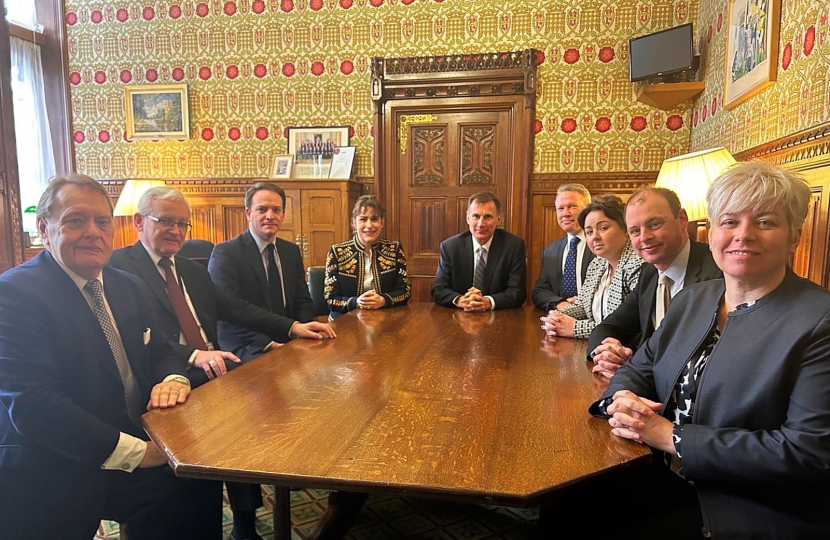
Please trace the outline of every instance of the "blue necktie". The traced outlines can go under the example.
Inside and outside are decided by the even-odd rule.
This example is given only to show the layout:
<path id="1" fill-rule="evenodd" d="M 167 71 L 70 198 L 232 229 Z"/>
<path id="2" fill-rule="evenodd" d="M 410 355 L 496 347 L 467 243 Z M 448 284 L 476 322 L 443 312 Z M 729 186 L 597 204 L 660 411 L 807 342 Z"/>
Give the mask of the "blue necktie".
<path id="1" fill-rule="evenodd" d="M 564 298 L 570 298 L 577 295 L 577 282 L 576 265 L 577 255 L 576 251 L 578 242 L 581 241 L 579 237 L 575 236 L 571 239 L 565 261 L 564 270 L 562 281 L 562 293 Z"/>

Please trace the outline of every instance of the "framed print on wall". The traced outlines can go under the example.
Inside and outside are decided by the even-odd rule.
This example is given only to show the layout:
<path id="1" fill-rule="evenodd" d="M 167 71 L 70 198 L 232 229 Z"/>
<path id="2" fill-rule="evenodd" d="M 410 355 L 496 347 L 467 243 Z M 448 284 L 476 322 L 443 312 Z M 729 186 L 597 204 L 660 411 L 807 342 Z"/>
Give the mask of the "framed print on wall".
<path id="1" fill-rule="evenodd" d="M 293 156 L 289 154 L 281 154 L 275 156 L 272 169 L 271 178 L 275 179 L 284 178 L 291 178 L 293 160 Z"/>
<path id="2" fill-rule="evenodd" d="M 162 139 L 166 138 L 181 139 L 189 139 L 189 116 L 187 84 L 175 84 L 173 85 L 136 85 L 124 87 L 126 126 L 126 135 L 128 139 Z"/>
<path id="3" fill-rule="evenodd" d="M 726 59 L 724 82 L 724 108 L 731 109 L 773 84 L 777 78 L 777 67 L 781 0 L 729 0 L 728 13 Z"/>
<path id="4" fill-rule="evenodd" d="M 335 148 L 349 145 L 349 126 L 323 126 L 319 127 L 288 127 L 288 153 L 294 157 L 294 165 L 293 178 L 328 178 L 331 163 Z"/>

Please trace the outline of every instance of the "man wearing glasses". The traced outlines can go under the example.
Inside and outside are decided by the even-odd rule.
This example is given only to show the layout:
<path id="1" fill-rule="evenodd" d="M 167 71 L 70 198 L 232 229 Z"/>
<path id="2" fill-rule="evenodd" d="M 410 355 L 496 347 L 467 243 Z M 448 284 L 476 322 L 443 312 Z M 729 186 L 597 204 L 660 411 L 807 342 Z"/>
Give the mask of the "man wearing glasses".
<path id="1" fill-rule="evenodd" d="M 132 219 L 140 240 L 132 246 L 113 251 L 110 265 L 137 275 L 150 287 L 156 298 L 156 314 L 163 330 L 188 366 L 188 377 L 194 387 L 227 372 L 227 366 L 240 362 L 232 353 L 217 350 L 217 320 L 223 320 L 267 335 L 277 342 L 284 342 L 296 337 L 312 339 L 333 338 L 335 333 L 328 325 L 316 322 L 302 323 L 264 310 L 235 297 L 214 285 L 206 269 L 201 264 L 176 256 L 182 247 L 190 225 L 190 207 L 182 194 L 173 188 L 159 187 L 148 190 L 140 199 L 138 211 Z"/>

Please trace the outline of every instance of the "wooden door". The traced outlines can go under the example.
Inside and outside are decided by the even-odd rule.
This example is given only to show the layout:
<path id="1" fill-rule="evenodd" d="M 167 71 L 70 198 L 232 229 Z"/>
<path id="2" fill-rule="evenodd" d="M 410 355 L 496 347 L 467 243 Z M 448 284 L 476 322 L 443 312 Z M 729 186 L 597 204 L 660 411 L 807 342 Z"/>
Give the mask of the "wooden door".
<path id="1" fill-rule="evenodd" d="M 281 238 L 297 244 L 302 250 L 301 239 L 302 232 L 301 209 L 301 190 L 297 189 L 284 189 L 285 195 L 284 214 L 285 218 L 280 228 L 278 235 Z"/>
<path id="2" fill-rule="evenodd" d="M 512 121 L 513 107 L 495 103 L 481 107 L 457 106 L 426 109 L 422 106 L 416 113 L 433 118 L 425 122 L 406 122 L 405 116 L 411 117 L 412 111 L 407 107 L 394 107 L 395 125 L 405 124 L 406 140 L 393 149 L 398 188 L 393 190 L 392 203 L 395 207 L 391 215 L 397 216 L 398 227 L 394 234 L 402 243 L 407 254 L 408 272 L 412 285 L 412 301 L 431 301 L 430 290 L 437 270 L 440 241 L 467 229 L 466 212 L 469 196 L 480 191 L 493 191 L 503 203 L 504 223 L 509 223 L 512 213 L 510 203 L 514 169 L 512 144 L 515 140 Z"/>
<path id="3" fill-rule="evenodd" d="M 303 253 L 305 267 L 312 266 L 324 266 L 327 253 L 330 246 L 335 243 L 347 239 L 338 237 L 342 234 L 342 221 L 348 218 L 342 214 L 341 193 L 338 189 L 305 189 L 300 191 L 301 203 L 302 237 L 300 247 Z"/>

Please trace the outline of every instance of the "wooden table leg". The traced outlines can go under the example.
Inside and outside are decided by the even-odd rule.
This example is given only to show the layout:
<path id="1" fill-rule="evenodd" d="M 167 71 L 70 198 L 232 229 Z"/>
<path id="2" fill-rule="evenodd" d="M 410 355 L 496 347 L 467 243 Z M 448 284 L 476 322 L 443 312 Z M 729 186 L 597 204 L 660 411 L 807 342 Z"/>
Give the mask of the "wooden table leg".
<path id="1" fill-rule="evenodd" d="M 274 490 L 273 518 L 274 536 L 274 540 L 291 540 L 290 496 L 290 488 L 279 486 L 273 486 Z"/>

